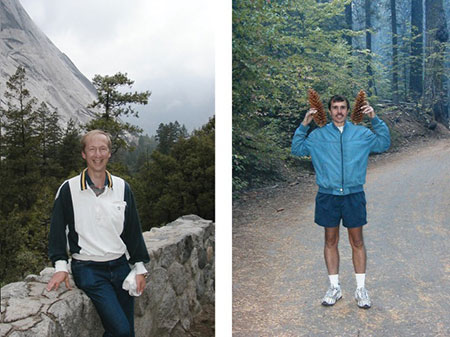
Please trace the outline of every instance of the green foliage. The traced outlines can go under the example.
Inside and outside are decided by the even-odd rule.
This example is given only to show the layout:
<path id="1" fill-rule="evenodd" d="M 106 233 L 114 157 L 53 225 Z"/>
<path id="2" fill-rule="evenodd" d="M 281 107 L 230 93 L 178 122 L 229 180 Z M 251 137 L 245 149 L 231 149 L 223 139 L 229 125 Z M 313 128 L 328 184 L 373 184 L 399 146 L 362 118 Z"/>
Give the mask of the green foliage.
<path id="1" fill-rule="evenodd" d="M 248 187 L 250 185 L 258 185 L 269 180 L 277 177 L 277 171 L 279 161 L 285 156 L 280 146 L 277 146 L 277 135 L 273 132 L 275 128 L 271 124 L 263 125 L 255 125 L 257 120 L 241 119 L 239 123 L 234 123 L 233 128 L 233 189 L 238 190 Z"/>
<path id="2" fill-rule="evenodd" d="M 3 111 L 3 124 L 1 170 L 0 174 L 2 187 L 0 194 L 0 210 L 1 218 L 0 222 L 2 235 L 0 264 L 1 268 L 0 277 L 2 283 L 22 277 L 27 273 L 36 272 L 41 269 L 47 261 L 46 255 L 46 241 L 49 216 L 55 190 L 60 182 L 58 178 L 62 172 L 58 162 L 60 132 L 57 113 L 49 111 L 48 107 L 43 103 L 36 109 L 36 99 L 31 97 L 26 86 L 27 79 L 24 68 L 18 67 L 16 73 L 9 78 L 5 94 L 7 109 Z"/>
<path id="3" fill-rule="evenodd" d="M 96 114 L 96 118 L 89 122 L 85 126 L 87 130 L 100 129 L 109 132 L 112 138 L 112 154 L 116 153 L 120 148 L 129 149 L 128 143 L 126 139 L 127 134 L 136 135 L 141 133 L 142 129 L 136 126 L 121 121 L 121 116 L 133 116 L 138 117 L 138 113 L 133 106 L 137 104 L 148 104 L 148 100 L 151 94 L 149 91 L 141 92 L 124 92 L 120 89 L 125 86 L 131 89 L 134 82 L 128 78 L 126 74 L 118 73 L 112 76 L 105 76 L 95 75 L 93 79 L 93 84 L 97 91 L 97 99 L 88 107 L 100 109 L 102 112 Z"/>
<path id="4" fill-rule="evenodd" d="M 148 104 L 148 98 L 150 97 L 151 93 L 147 91 L 140 93 L 136 92 L 126 92 L 124 93 L 119 90 L 120 87 L 126 86 L 131 89 L 134 83 L 135 82 L 128 78 L 126 73 L 122 74 L 120 72 L 112 76 L 107 76 L 95 75 L 93 79 L 93 84 L 97 91 L 97 100 L 92 103 L 89 107 L 94 108 L 99 108 L 103 110 L 102 116 L 106 119 L 130 115 L 138 117 L 138 112 L 133 108 L 132 104 Z"/>
<path id="5" fill-rule="evenodd" d="M 38 152 L 40 171 L 41 176 L 45 176 L 50 177 L 59 175 L 62 168 L 58 162 L 57 157 L 58 153 L 57 152 L 62 135 L 61 129 L 58 123 L 59 119 L 59 116 L 56 110 L 51 111 L 43 101 L 37 110 L 36 123 L 36 132 L 38 147 Z"/>
<path id="6" fill-rule="evenodd" d="M 314 88 L 324 99 L 338 93 L 351 97 L 361 88 L 367 88 L 368 76 L 355 76 L 354 73 L 364 73 L 366 68 L 366 58 L 351 52 L 351 47 L 346 44 L 345 37 L 351 34 L 348 30 L 336 29 L 335 24 L 330 24 L 331 20 L 344 20 L 344 10 L 349 1 L 334 1 L 320 4 L 313 0 L 299 2 L 291 1 L 266 2 L 268 1 L 242 1 L 233 3 L 233 153 L 233 183 L 235 190 L 260 184 L 270 177 L 276 177 L 281 159 L 286 158 L 286 148 L 290 147 L 291 137 L 308 109 L 307 88 Z"/>
<path id="7" fill-rule="evenodd" d="M 188 134 L 185 126 L 178 123 L 178 121 L 173 122 L 175 123 L 170 122 L 169 124 L 160 123 L 158 128 L 156 132 L 157 133 L 156 138 L 158 142 L 157 150 L 164 154 L 169 154 L 172 147 L 178 140 L 182 138 L 187 138 Z"/>
<path id="8" fill-rule="evenodd" d="M 37 99 L 31 98 L 29 92 L 25 85 L 26 81 L 25 69 L 22 67 L 18 67 L 16 73 L 11 76 L 7 83 L 7 89 L 4 95 L 7 101 L 7 109 L 4 114 L 5 120 L 3 125 L 4 131 L 5 160 L 2 164 L 2 169 L 6 180 L 10 183 L 9 188 L 12 192 L 12 197 L 3 199 L 5 210 L 10 211 L 16 202 L 20 207 L 30 208 L 35 199 L 34 193 L 32 193 L 33 182 L 38 178 L 38 159 L 36 155 L 38 151 L 38 141 L 36 129 L 37 112 L 33 110 Z"/>
<path id="9" fill-rule="evenodd" d="M 17 270 L 15 262 L 17 254 L 21 247 L 22 234 L 23 230 L 19 224 L 16 213 L 17 213 L 17 205 L 14 210 L 8 214 L 2 212 L 0 218 L 0 223 L 2 235 L 0 237 L 0 282 L 2 285 L 15 280 L 20 271 Z"/>
<path id="10" fill-rule="evenodd" d="M 0 259 L 0 283 L 4 284 L 22 278 L 31 273 L 38 273 L 47 263 L 47 240 L 51 207 L 53 199 L 53 190 L 50 185 L 43 184 L 42 188 L 38 196 L 37 201 L 30 210 L 19 209 L 17 205 L 9 214 L 7 217 L 1 217 L 0 222 L 2 234 L 0 241 L 1 250 Z"/>
<path id="11" fill-rule="evenodd" d="M 67 124 L 57 151 L 58 155 L 57 157 L 58 163 L 62 169 L 61 177 L 69 177 L 71 172 L 80 172 L 84 165 L 83 159 L 80 154 L 81 152 L 81 146 L 80 142 L 81 138 L 80 131 L 76 124 L 74 120 L 70 119 Z"/>
<path id="12" fill-rule="evenodd" d="M 176 197 L 179 191 L 178 186 L 182 183 L 176 173 L 178 169 L 178 164 L 175 159 L 158 151 L 154 151 L 151 155 L 151 161 L 146 163 L 138 174 L 136 179 L 132 186 L 135 193 L 143 230 L 147 230 L 155 226 L 160 226 L 171 221 L 175 216 L 172 210 L 178 210 L 181 204 L 180 199 Z"/>
<path id="13" fill-rule="evenodd" d="M 195 214 L 208 219 L 214 219 L 214 174 L 215 170 L 214 159 L 214 118 L 200 130 L 195 131 L 191 137 L 178 139 L 173 145 L 169 154 L 164 154 L 156 150 L 150 155 L 150 161 L 145 162 L 136 178 L 132 183 L 142 221 L 143 230 L 147 230 L 155 226 L 161 226 L 185 214 Z"/>
<path id="14" fill-rule="evenodd" d="M 187 139 L 181 137 L 171 150 L 170 155 L 175 158 L 179 165 L 179 173 L 182 178 L 181 191 L 181 195 L 183 199 L 183 205 L 178 216 L 184 214 L 196 214 L 207 219 L 214 220 L 215 190 L 215 121 L 213 117 L 202 129 L 195 131 L 191 137 Z"/>

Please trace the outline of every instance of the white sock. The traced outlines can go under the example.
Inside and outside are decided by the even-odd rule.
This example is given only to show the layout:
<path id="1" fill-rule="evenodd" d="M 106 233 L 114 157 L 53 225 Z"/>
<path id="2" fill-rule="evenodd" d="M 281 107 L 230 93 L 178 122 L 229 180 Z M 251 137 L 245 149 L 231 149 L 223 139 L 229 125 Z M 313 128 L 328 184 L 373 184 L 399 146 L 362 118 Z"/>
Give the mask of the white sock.
<path id="1" fill-rule="evenodd" d="M 361 288 L 365 287 L 365 273 L 359 274 L 355 273 L 357 285 L 357 288 Z"/>
<path id="2" fill-rule="evenodd" d="M 339 280 L 339 274 L 335 274 L 333 275 L 328 275 L 329 277 L 330 282 L 331 286 L 336 287 L 340 287 Z"/>

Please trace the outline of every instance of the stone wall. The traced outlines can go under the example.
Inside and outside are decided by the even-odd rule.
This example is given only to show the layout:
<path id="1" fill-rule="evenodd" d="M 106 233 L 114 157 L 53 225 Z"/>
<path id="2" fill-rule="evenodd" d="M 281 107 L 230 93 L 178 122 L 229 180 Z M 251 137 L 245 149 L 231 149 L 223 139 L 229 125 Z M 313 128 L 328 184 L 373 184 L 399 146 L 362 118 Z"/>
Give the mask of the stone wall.
<path id="1" fill-rule="evenodd" d="M 150 262 L 145 265 L 150 274 L 145 291 L 135 302 L 135 317 L 136 337 L 149 336 L 192 336 L 189 332 L 195 319 L 200 316 L 206 307 L 214 307 L 215 295 L 214 291 L 215 243 L 215 226 L 213 222 L 201 219 L 193 214 L 181 218 L 161 228 L 155 228 L 143 234 L 150 256 Z M 39 275 L 28 275 L 24 281 L 12 283 L 1 288 L 1 303 L 0 336 L 16 337 L 21 336 L 34 337 L 38 336 L 67 337 L 97 337 L 102 335 L 103 331 L 99 318 L 89 298 L 74 285 L 73 279 L 71 279 L 72 290 L 67 290 L 62 283 L 59 290 L 50 292 L 45 291 L 46 284 L 53 274 L 53 268 L 45 268 Z"/>

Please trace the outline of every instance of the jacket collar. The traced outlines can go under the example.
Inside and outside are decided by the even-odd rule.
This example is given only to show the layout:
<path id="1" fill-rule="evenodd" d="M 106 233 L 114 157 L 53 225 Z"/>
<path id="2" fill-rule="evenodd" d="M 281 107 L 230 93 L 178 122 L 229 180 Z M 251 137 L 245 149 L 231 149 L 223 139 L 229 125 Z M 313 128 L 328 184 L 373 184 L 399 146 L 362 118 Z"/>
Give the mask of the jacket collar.
<path id="1" fill-rule="evenodd" d="M 339 131 L 337 126 L 335 125 L 333 121 L 330 122 L 330 123 L 335 130 Z M 344 131 L 347 127 L 347 124 L 348 126 L 350 122 L 346 119 L 344 125 Z"/>
<path id="2" fill-rule="evenodd" d="M 86 190 L 88 186 L 88 185 L 92 183 L 92 181 L 89 176 L 87 172 L 88 169 L 86 167 L 82 172 L 80 176 L 80 185 L 81 191 Z M 110 173 L 106 169 L 105 186 L 111 188 L 113 187 L 113 183 L 112 178 Z"/>

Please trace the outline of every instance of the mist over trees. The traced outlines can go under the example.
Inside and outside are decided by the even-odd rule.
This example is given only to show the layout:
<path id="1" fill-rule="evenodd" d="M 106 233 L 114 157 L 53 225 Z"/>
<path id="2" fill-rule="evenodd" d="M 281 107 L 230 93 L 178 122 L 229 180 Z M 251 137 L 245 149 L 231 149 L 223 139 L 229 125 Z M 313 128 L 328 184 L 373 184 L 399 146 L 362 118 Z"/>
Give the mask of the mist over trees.
<path id="1" fill-rule="evenodd" d="M 175 121 L 168 124 L 161 124 L 155 136 L 142 135 L 138 127 L 120 122 L 120 116 L 137 113 L 131 108 L 130 103 L 146 104 L 150 92 L 126 93 L 117 90 L 119 86 L 133 83 L 124 73 L 111 76 L 96 75 L 95 82 L 100 94 L 98 101 L 94 102 L 100 112 L 95 118 L 85 125 L 80 125 L 71 119 L 62 126 L 58 112 L 31 96 L 27 88 L 26 68 L 20 67 L 7 81 L 4 96 L 7 108 L 0 108 L 0 208 L 0 285 L 20 279 L 29 274 L 38 272 L 49 263 L 47 256 L 47 239 L 53 202 L 58 188 L 65 180 L 80 173 L 86 165 L 81 156 L 81 136 L 88 130 L 99 127 L 113 132 L 113 147 L 115 151 L 108 166 L 109 171 L 126 179 L 131 185 L 139 211 L 143 230 L 162 226 L 184 214 L 196 214 L 204 218 L 214 220 L 214 180 L 215 156 L 214 140 L 215 121 L 212 117 L 207 124 L 189 134 L 184 126 Z M 136 141 L 132 146 L 125 142 L 126 136 L 131 134 L 135 136 Z"/>
<path id="2" fill-rule="evenodd" d="M 449 71 L 450 67 L 448 33 L 450 2 L 441 0 L 410 0 L 406 1 L 392 0 L 341 0 L 325 1 L 307 0 L 299 2 L 283 0 L 233 1 L 233 69 L 232 107 L 233 111 L 233 187 L 235 191 L 265 184 L 268 180 L 277 178 L 287 166 L 298 160 L 290 156 L 290 143 L 294 132 L 302 120 L 309 107 L 307 100 L 307 88 L 314 88 L 325 103 L 333 94 L 340 94 L 348 97 L 351 103 L 360 89 L 365 90 L 372 105 L 382 102 L 414 105 L 418 114 L 426 114 L 428 118 L 449 127 Z"/>

